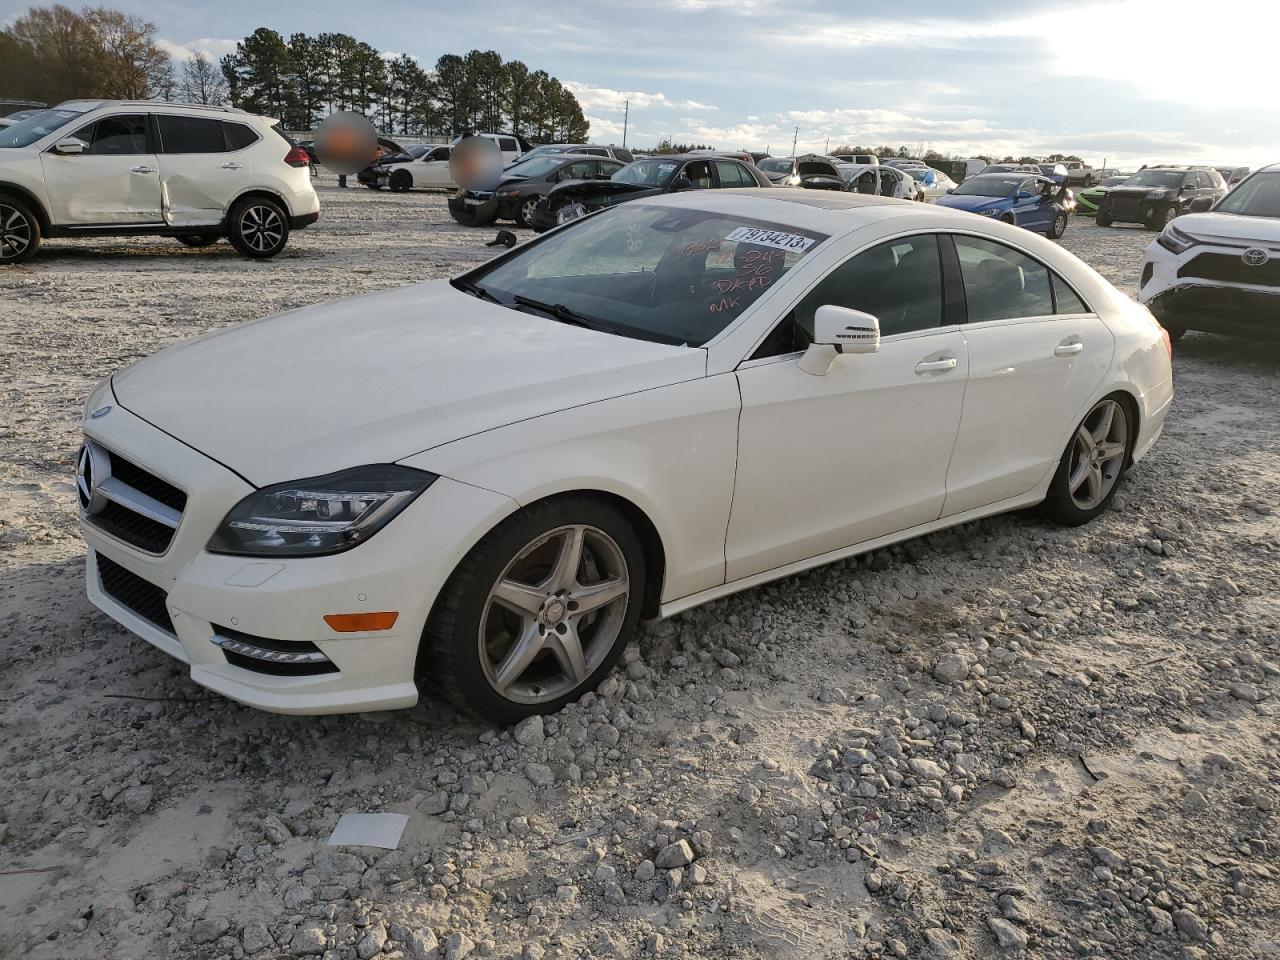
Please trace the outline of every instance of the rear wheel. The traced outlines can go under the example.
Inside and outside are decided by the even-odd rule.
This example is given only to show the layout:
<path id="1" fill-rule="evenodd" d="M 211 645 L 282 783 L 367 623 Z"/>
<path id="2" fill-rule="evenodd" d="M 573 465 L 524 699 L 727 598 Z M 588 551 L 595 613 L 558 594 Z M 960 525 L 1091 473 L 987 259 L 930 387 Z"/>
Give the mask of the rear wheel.
<path id="1" fill-rule="evenodd" d="M 517 218 L 518 222 L 521 226 L 528 227 L 532 227 L 532 219 L 535 209 L 541 201 L 541 197 L 535 195 L 524 200 L 520 203 L 517 213 Z"/>
<path id="2" fill-rule="evenodd" d="M 0 196 L 0 265 L 15 264 L 28 260 L 35 254 L 40 242 L 40 223 L 31 208 L 23 201 L 7 196 Z"/>
<path id="3" fill-rule="evenodd" d="M 1098 402 L 1085 417 L 1068 443 L 1050 486 L 1044 505 L 1048 514 L 1060 523 L 1075 526 L 1088 522 L 1106 510 L 1115 494 L 1128 460 L 1132 436 L 1129 415 L 1124 402 L 1115 394 Z"/>
<path id="4" fill-rule="evenodd" d="M 1058 239 L 1062 237 L 1066 230 L 1068 217 L 1065 211 L 1058 211 L 1056 214 L 1048 236 L 1051 239 Z"/>
<path id="5" fill-rule="evenodd" d="M 288 240 L 290 229 L 286 211 L 278 202 L 264 197 L 251 197 L 235 203 L 229 216 L 228 236 L 231 243 L 240 253 L 253 258 L 269 258 L 283 250 Z"/>
<path id="6" fill-rule="evenodd" d="M 418 675 L 432 681 L 456 705 L 503 725 L 527 716 L 556 711 L 599 683 L 616 662 L 637 626 L 644 589 L 644 562 L 640 540 L 624 516 L 609 504 L 588 497 L 568 497 L 536 504 L 517 513 L 494 529 L 468 554 L 443 589 L 424 633 Z"/>

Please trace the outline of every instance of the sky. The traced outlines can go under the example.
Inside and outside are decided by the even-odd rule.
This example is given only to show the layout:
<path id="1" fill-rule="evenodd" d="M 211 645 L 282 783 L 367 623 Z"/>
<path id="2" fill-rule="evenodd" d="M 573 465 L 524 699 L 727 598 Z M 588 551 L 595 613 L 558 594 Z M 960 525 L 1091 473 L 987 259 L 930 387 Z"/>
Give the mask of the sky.
<path id="1" fill-rule="evenodd" d="M 775 155 L 818 151 L 841 144 L 890 144 L 965 156 L 1075 154 L 1096 165 L 1131 167 L 1151 161 L 1253 165 L 1280 161 L 1280 97 L 1273 79 L 1280 0 L 1238 0 L 1223 4 L 1185 0 L 907 0 L 891 3 L 850 0 L 607 0 L 593 3 L 528 0 L 379 0 L 369 5 L 337 0 L 279 3 L 262 0 L 102 0 L 155 22 L 164 44 L 177 59 L 199 49 L 220 56 L 260 25 L 283 33 L 345 31 L 391 55 L 407 52 L 429 67 L 441 53 L 488 48 L 559 77 L 576 93 L 590 122 L 593 142 L 621 143 L 625 101 L 631 101 L 626 144 L 649 147 L 665 137 L 727 149 L 767 150 Z M 22 14 L 28 3 L 0 0 L 0 24 Z"/>

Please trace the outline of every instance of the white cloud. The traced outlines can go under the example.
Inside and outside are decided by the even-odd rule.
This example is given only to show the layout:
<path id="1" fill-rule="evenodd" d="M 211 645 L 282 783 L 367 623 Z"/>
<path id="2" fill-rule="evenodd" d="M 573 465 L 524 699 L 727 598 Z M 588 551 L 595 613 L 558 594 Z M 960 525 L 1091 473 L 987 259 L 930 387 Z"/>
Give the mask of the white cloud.
<path id="1" fill-rule="evenodd" d="M 223 55 L 235 52 L 237 41 L 233 39 L 215 38 L 200 38 L 183 43 L 179 43 L 163 38 L 157 38 L 156 43 L 163 50 L 176 62 L 183 62 L 191 59 L 199 51 L 216 64 Z"/>
<path id="2" fill-rule="evenodd" d="M 575 95 L 585 111 L 589 110 L 624 111 L 628 99 L 632 110 L 647 109 L 655 107 L 669 107 L 674 105 L 662 92 L 622 91 L 601 87 L 596 87 L 575 81 L 564 81 L 564 86 Z"/>
<path id="3" fill-rule="evenodd" d="M 690 99 L 682 101 L 679 105 L 681 109 L 697 111 L 713 111 L 718 109 L 716 106 L 699 102 L 695 100 Z"/>

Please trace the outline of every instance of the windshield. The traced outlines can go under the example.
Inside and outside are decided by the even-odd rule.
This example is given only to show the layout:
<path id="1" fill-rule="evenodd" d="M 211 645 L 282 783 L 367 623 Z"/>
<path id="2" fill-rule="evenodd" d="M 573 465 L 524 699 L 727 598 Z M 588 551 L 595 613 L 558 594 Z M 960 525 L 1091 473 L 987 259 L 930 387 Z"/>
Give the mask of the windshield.
<path id="1" fill-rule="evenodd" d="M 787 174 L 792 171 L 794 160 L 790 158 L 767 158 L 760 161 L 758 165 L 759 169 L 767 173 L 780 173 Z"/>
<path id="2" fill-rule="evenodd" d="M 971 195 L 993 197 L 1010 197 L 1025 178 L 1018 176 L 998 176 L 984 177 L 980 176 L 966 180 L 953 190 L 953 195 Z"/>
<path id="3" fill-rule="evenodd" d="M 681 166 L 681 162 L 673 159 L 646 159 L 633 162 L 611 176 L 613 180 L 625 183 L 656 187 L 665 187 L 675 176 Z"/>
<path id="4" fill-rule="evenodd" d="M 1114 176 L 1106 178 L 1099 183 L 1098 186 L 1103 187 L 1108 187 L 1115 186 L 1128 181 L 1131 177 L 1123 176 Z"/>
<path id="5" fill-rule="evenodd" d="M 838 176 L 836 169 L 832 164 L 821 161 L 804 161 L 797 164 L 797 171 L 800 175 L 809 176 L 826 176 L 833 177 Z"/>
<path id="6" fill-rule="evenodd" d="M 1184 173 L 1177 171 L 1169 171 L 1147 170 L 1138 173 L 1128 180 L 1125 186 L 1140 187 L 1177 188 L 1183 183 Z"/>
<path id="7" fill-rule="evenodd" d="M 1259 217 L 1280 218 L 1280 172 L 1256 173 L 1241 183 L 1219 203 L 1215 209 L 1220 212 Z"/>
<path id="8" fill-rule="evenodd" d="M 8 127 L 0 129 L 0 148 L 18 148 L 27 146 L 64 126 L 81 115 L 80 111 L 60 109 L 52 109 L 39 112 Z"/>
<path id="9" fill-rule="evenodd" d="M 460 281 L 511 307 L 519 296 L 566 309 L 581 318 L 584 326 L 597 326 L 617 335 L 674 344 L 703 345 L 739 316 L 827 236 L 805 229 L 725 214 L 631 202 L 588 217 L 518 251 L 496 266 L 480 268 Z"/>
<path id="10" fill-rule="evenodd" d="M 980 173 L 1002 173 L 1014 171 L 1014 165 L 999 164 L 997 165 L 990 165 L 984 168 Z"/>

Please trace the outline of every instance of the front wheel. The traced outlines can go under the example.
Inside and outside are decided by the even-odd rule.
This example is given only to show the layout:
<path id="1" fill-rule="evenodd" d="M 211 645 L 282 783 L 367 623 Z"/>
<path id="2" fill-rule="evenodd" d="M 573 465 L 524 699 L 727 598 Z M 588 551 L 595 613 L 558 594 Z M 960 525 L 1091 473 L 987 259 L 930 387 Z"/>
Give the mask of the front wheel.
<path id="1" fill-rule="evenodd" d="M 413 184 L 412 174 L 405 170 L 394 171 L 389 180 L 389 186 L 392 192 L 407 192 L 412 188 Z"/>
<path id="2" fill-rule="evenodd" d="M 1177 204 L 1171 204 L 1155 214 L 1147 221 L 1146 228 L 1153 231 L 1162 230 L 1178 216 L 1180 212 Z"/>
<path id="3" fill-rule="evenodd" d="M 1049 238 L 1056 240 L 1062 237 L 1067 227 L 1067 215 L 1065 211 L 1059 211 L 1055 216 L 1051 229 L 1048 235 Z"/>
<path id="4" fill-rule="evenodd" d="M 287 212 L 278 202 L 264 197 L 250 197 L 234 205 L 229 216 L 228 237 L 233 246 L 245 256 L 260 259 L 273 257 L 285 248 L 290 230 Z"/>
<path id="5" fill-rule="evenodd" d="M 35 254 L 40 242 L 40 223 L 32 210 L 23 202 L 15 198 L 0 195 L 0 265 L 6 265 L 20 263 L 30 259 Z"/>
<path id="6" fill-rule="evenodd" d="M 1106 510 L 1115 494 L 1128 461 L 1132 439 L 1128 412 L 1122 400 L 1113 395 L 1098 402 L 1085 417 L 1068 443 L 1049 488 L 1044 507 L 1051 518 L 1066 525 L 1075 526 L 1087 523 Z"/>
<path id="7" fill-rule="evenodd" d="M 1095 223 L 1101 227 L 1110 227 L 1113 222 L 1112 218 L 1099 210 L 1095 216 Z"/>
<path id="8" fill-rule="evenodd" d="M 541 197 L 535 195 L 524 200 L 520 204 L 517 211 L 517 220 L 520 225 L 524 227 L 531 227 L 533 214 L 536 208 L 541 201 Z"/>
<path id="9" fill-rule="evenodd" d="M 534 714 L 554 712 L 597 685 L 617 661 L 637 626 L 644 590 L 645 567 L 640 539 L 623 514 L 603 501 L 577 496 L 537 503 L 513 515 L 488 534 L 463 560 L 440 594 L 424 634 L 418 676 L 438 686 L 455 705 L 502 725 Z"/>

